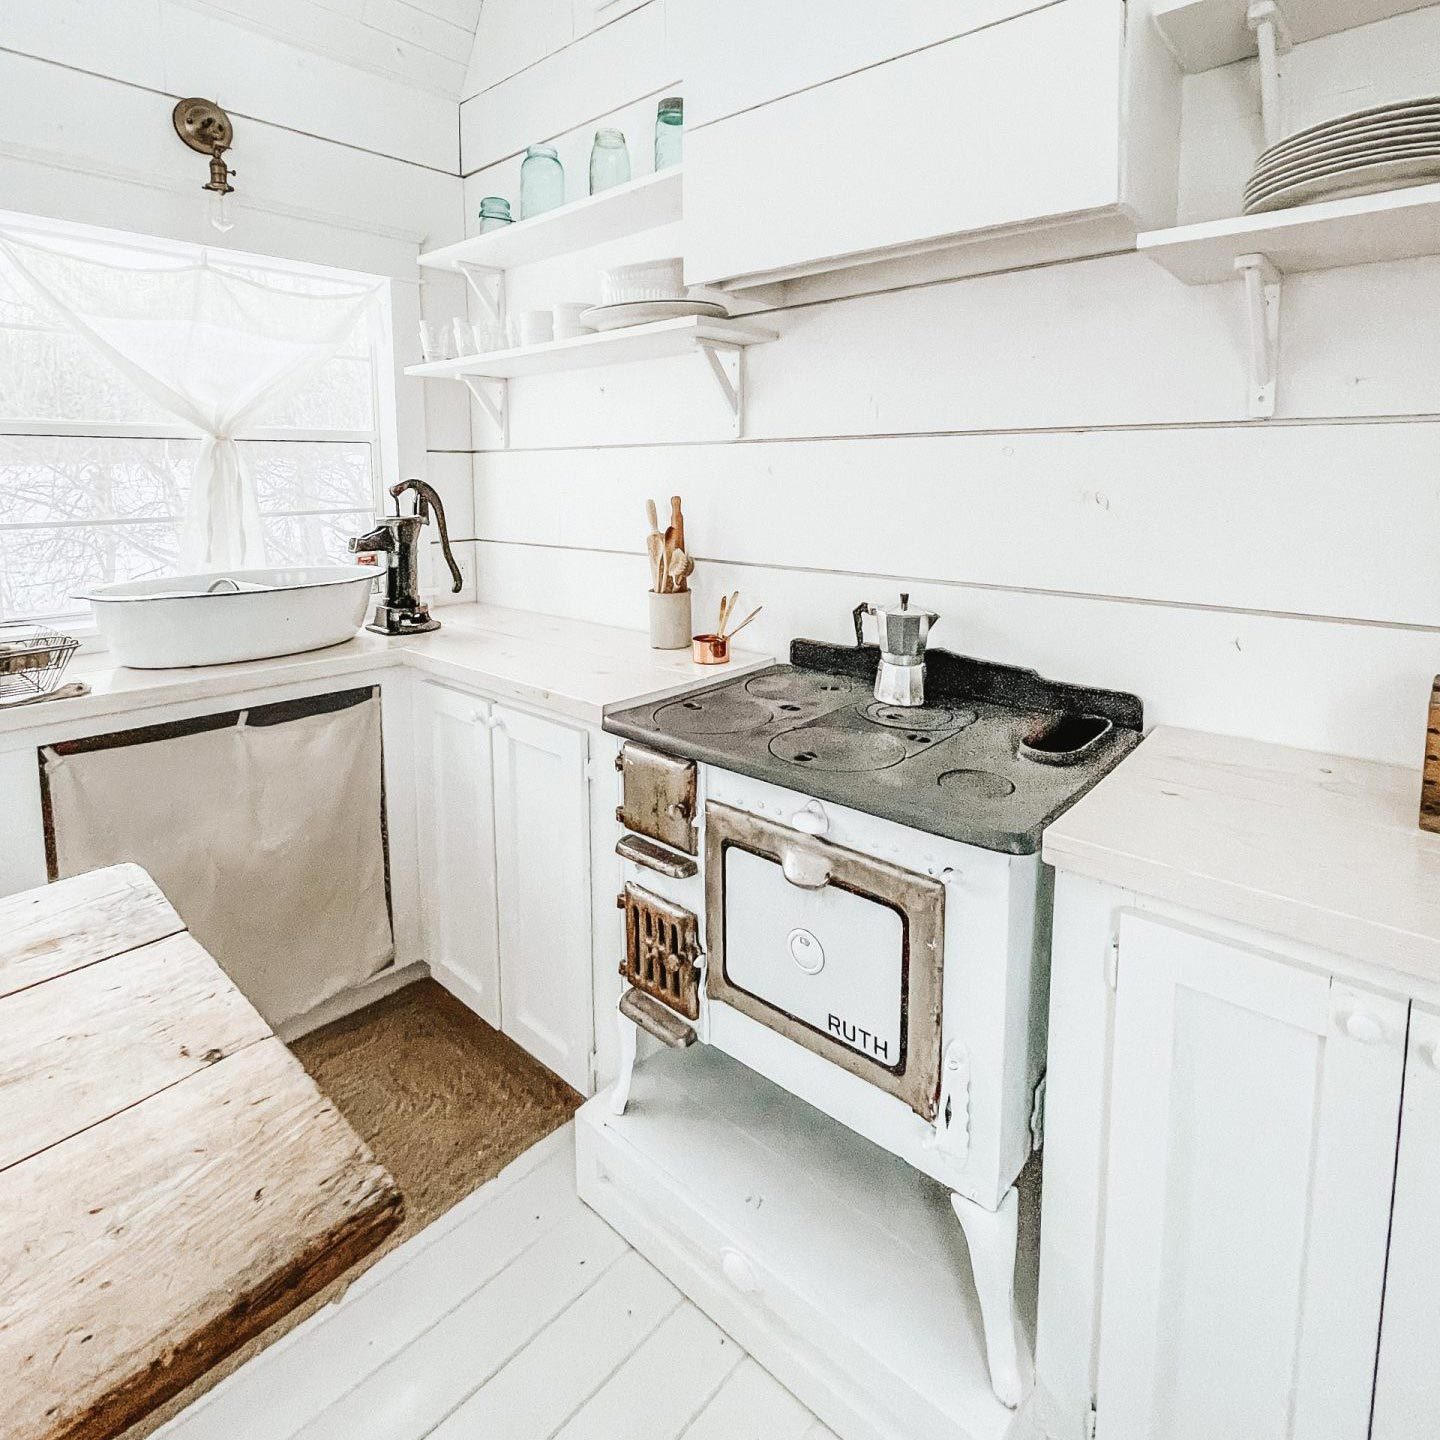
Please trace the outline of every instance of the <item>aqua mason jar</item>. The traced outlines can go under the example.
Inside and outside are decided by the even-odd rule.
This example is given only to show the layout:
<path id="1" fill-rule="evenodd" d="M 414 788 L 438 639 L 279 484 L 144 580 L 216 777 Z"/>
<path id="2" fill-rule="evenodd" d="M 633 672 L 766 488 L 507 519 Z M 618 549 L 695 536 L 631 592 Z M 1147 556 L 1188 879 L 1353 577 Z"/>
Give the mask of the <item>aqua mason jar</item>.
<path id="1" fill-rule="evenodd" d="M 605 127 L 596 131 L 591 153 L 589 169 L 590 191 L 592 195 L 628 182 L 631 177 L 630 160 L 624 134 L 617 129 Z"/>
<path id="2" fill-rule="evenodd" d="M 530 146 L 521 167 L 521 219 L 528 219 L 563 205 L 565 200 L 563 168 L 554 147 L 544 145 Z"/>
<path id="3" fill-rule="evenodd" d="M 510 225 L 513 220 L 509 202 L 504 197 L 488 196 L 481 199 L 479 210 L 479 233 L 484 234 Z"/>
<path id="4" fill-rule="evenodd" d="M 680 164 L 682 159 L 683 121 L 683 98 L 677 96 L 662 99 L 658 104 L 654 140 L 654 169 L 658 171 Z"/>

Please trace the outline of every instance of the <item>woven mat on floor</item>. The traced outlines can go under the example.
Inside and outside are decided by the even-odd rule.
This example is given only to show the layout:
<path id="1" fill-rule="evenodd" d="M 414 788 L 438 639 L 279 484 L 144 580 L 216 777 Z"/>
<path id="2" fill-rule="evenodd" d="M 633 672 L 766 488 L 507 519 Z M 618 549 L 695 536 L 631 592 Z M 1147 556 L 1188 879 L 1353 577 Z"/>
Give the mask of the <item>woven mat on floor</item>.
<path id="1" fill-rule="evenodd" d="M 140 1440 L 242 1364 L 334 1298 L 378 1257 L 422 1229 L 571 1117 L 582 1098 L 512 1042 L 491 1028 L 433 981 L 424 980 L 296 1041 L 289 1047 L 398 1183 L 407 1207 L 403 1224 L 361 1265 L 222 1362 L 199 1381 L 127 1433 L 123 1440 Z"/>

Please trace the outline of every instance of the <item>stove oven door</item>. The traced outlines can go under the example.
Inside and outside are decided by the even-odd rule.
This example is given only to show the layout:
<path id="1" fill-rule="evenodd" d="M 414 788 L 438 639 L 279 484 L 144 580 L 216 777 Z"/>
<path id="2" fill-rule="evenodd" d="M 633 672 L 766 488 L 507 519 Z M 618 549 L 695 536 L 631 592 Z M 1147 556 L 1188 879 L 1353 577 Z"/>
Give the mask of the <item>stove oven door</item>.
<path id="1" fill-rule="evenodd" d="M 706 993 L 901 1100 L 926 1120 L 934 1120 L 939 1089 L 944 888 L 938 881 L 713 801 L 706 806 L 706 928 L 709 948 Z"/>

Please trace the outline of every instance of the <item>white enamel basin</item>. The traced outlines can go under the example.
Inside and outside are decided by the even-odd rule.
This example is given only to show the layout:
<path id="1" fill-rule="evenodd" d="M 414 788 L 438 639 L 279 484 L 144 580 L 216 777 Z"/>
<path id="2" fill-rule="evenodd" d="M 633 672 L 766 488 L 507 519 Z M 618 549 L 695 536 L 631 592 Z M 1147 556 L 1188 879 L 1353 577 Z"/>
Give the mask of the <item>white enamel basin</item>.
<path id="1" fill-rule="evenodd" d="M 79 595 L 91 603 L 99 631 L 119 665 L 145 669 L 193 667 L 293 654 L 329 646 L 351 638 L 363 623 L 377 571 L 369 566 L 313 566 L 183 575 L 101 585 Z"/>

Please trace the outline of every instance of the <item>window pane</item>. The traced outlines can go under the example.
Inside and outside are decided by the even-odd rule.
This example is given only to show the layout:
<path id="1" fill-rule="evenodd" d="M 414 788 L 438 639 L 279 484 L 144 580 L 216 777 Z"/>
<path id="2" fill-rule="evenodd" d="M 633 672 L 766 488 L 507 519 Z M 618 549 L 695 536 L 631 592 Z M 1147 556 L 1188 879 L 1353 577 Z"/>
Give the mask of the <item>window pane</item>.
<path id="1" fill-rule="evenodd" d="M 280 405 L 258 415 L 255 421 L 257 427 L 289 428 L 314 431 L 341 430 L 368 433 L 374 430 L 373 380 L 369 360 L 342 356 L 327 363 L 303 389 Z"/>
<path id="2" fill-rule="evenodd" d="M 177 522 L 143 522 L 136 524 L 91 525 L 0 530 L 0 618 L 85 616 L 89 606 L 71 595 L 89 583 L 145 578 L 175 571 L 178 545 Z"/>
<path id="3" fill-rule="evenodd" d="M 262 522 L 270 565 L 331 563 L 354 564 L 354 558 L 347 551 L 348 540 L 373 526 L 373 513 L 369 508 L 336 515 L 267 517 Z"/>
<path id="4" fill-rule="evenodd" d="M 256 487 L 258 503 L 262 513 L 319 510 L 374 510 L 371 445 L 364 442 L 241 441 L 239 445 Z"/>
<path id="5" fill-rule="evenodd" d="M 199 441 L 33 436 L 0 436 L 0 526 L 148 517 L 174 519 L 183 514 L 190 476 L 199 446 Z"/>

